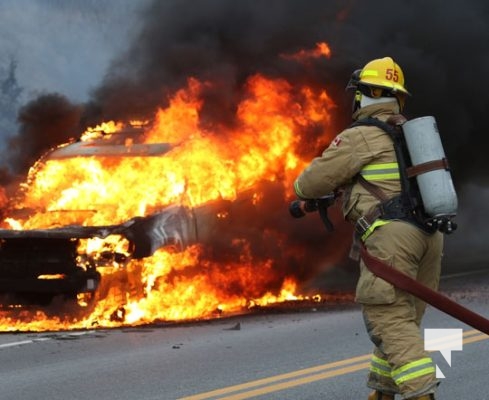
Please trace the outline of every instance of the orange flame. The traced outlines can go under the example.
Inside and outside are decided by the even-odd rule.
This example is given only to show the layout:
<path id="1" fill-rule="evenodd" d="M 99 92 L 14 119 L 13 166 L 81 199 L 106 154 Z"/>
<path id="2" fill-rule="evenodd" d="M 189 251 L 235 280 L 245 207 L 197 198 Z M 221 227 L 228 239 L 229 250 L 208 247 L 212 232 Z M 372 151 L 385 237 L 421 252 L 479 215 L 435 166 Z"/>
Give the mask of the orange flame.
<path id="1" fill-rule="evenodd" d="M 314 59 L 324 57 L 329 59 L 331 56 L 331 50 L 329 46 L 326 42 L 317 42 L 315 48 L 307 50 L 302 49 L 295 53 L 282 55 L 283 58 L 289 59 L 297 61 L 306 61 L 309 59 Z"/>
<path id="2" fill-rule="evenodd" d="M 108 122 L 104 122 L 96 127 L 89 127 L 81 136 L 81 140 L 85 141 L 88 140 L 99 137 L 103 134 L 107 134 L 114 133 L 119 131 L 123 128 L 123 124 L 120 122 L 116 124 L 113 120 Z"/>
<path id="3" fill-rule="evenodd" d="M 234 200 L 244 191 L 252 189 L 254 205 L 264 200 L 258 188 L 262 181 L 282 185 L 288 193 L 298 172 L 306 163 L 295 150 L 301 140 L 300 133 L 314 126 L 328 126 L 333 103 L 325 91 L 308 87 L 294 88 L 284 80 L 255 75 L 250 77 L 246 85 L 247 94 L 237 109 L 237 124 L 224 135 L 217 135 L 199 126 L 199 113 L 203 105 L 200 95 L 205 87 L 212 83 L 189 79 L 187 87 L 175 93 L 167 108 L 158 111 L 154 122 L 145 133 L 144 143 L 171 143 L 173 147 L 169 153 L 158 157 L 85 157 L 45 160 L 33 168 L 24 189 L 24 196 L 20 207 L 37 210 L 26 219 L 8 219 L 3 223 L 14 229 L 32 229 L 79 224 L 89 226 L 118 224 L 136 216 L 145 216 L 172 204 L 196 207 L 217 200 Z M 10 310 L 0 314 L 0 330 L 48 330 L 136 325 L 159 320 L 171 321 L 207 318 L 243 311 L 250 306 L 301 298 L 295 294 L 296 284 L 292 277 L 282 276 L 272 268 L 273 260 L 256 260 L 244 238 L 236 238 L 233 245 L 243 249 L 239 260 L 218 263 L 205 260 L 202 246 L 194 245 L 179 253 L 163 248 L 147 259 L 130 261 L 124 266 L 114 264 L 100 269 L 103 276 L 97 299 L 80 299 L 80 304 L 91 310 L 80 318 L 53 316 L 47 311 Z M 98 239 L 82 241 L 78 252 L 100 253 L 108 248 L 124 254 L 128 245 L 117 237 L 113 243 Z M 84 133 L 82 140 L 89 140 L 104 130 L 104 136 L 118 135 L 121 123 L 109 122 Z M 315 51 L 302 53 L 300 57 L 330 54 L 328 48 L 319 43 Z M 215 217 L 226 219 L 227 215 L 223 213 Z"/>

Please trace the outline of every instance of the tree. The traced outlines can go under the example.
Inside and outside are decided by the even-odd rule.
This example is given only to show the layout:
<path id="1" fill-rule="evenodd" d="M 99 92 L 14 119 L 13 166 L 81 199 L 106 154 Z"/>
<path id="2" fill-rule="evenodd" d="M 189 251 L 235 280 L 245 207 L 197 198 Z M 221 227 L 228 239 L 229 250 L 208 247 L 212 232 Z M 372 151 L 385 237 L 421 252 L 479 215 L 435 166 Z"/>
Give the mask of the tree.
<path id="1" fill-rule="evenodd" d="M 13 57 L 11 57 L 6 68 L 0 68 L 0 148 L 4 148 L 7 138 L 13 136 L 17 131 L 17 124 L 16 122 L 20 99 L 23 89 L 18 83 L 16 78 L 17 62 Z"/>

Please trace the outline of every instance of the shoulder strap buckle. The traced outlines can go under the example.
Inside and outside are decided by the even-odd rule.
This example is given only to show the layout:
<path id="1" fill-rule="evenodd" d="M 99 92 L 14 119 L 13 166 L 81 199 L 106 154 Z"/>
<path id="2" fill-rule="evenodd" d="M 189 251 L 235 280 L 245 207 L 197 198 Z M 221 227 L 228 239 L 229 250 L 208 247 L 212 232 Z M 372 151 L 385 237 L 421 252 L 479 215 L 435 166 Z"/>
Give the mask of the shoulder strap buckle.
<path id="1" fill-rule="evenodd" d="M 371 224 L 364 215 L 356 221 L 354 229 L 355 229 L 356 234 L 360 237 L 361 237 L 368 231 L 371 226 Z"/>

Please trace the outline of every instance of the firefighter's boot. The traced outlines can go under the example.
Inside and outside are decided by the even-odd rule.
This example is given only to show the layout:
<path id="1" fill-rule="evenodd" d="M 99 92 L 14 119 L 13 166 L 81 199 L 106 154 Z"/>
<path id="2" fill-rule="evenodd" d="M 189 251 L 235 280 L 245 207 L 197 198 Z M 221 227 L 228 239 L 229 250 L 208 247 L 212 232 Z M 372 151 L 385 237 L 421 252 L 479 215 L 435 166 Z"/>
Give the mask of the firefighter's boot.
<path id="1" fill-rule="evenodd" d="M 374 391 L 369 395 L 368 400 L 394 400 L 394 395 L 388 394 L 383 393 L 378 391 Z M 425 399 L 420 399 L 423 400 Z"/>

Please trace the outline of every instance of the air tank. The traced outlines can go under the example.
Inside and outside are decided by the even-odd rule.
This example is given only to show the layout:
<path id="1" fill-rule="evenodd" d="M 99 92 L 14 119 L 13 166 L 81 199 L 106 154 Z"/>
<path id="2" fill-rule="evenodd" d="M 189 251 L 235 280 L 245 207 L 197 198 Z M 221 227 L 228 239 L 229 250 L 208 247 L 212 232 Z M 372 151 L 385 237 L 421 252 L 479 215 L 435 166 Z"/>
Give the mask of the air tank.
<path id="1" fill-rule="evenodd" d="M 450 171 L 446 169 L 437 169 L 416 175 L 416 178 L 425 211 L 430 217 L 437 218 L 444 216 L 456 216 L 458 202 L 456 193 Z M 402 126 L 404 136 L 413 167 L 431 161 L 446 159 L 435 117 L 430 116 L 426 116 L 407 121 Z"/>

